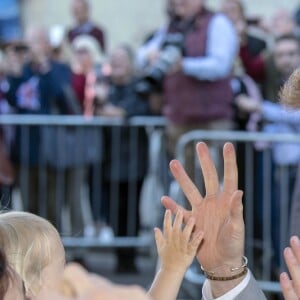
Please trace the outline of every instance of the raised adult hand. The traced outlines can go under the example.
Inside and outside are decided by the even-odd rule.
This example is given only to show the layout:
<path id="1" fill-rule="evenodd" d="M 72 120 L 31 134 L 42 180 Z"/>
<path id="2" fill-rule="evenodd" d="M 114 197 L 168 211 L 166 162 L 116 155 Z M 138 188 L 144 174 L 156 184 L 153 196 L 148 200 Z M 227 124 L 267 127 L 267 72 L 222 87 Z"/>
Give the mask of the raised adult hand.
<path id="1" fill-rule="evenodd" d="M 162 200 L 163 205 L 175 215 L 180 208 L 183 212 L 186 223 L 191 216 L 196 220 L 196 230 L 204 232 L 204 240 L 198 252 L 197 257 L 199 262 L 206 271 L 220 271 L 220 274 L 227 276 L 233 275 L 225 273 L 232 267 L 239 267 L 242 263 L 242 258 L 244 251 L 244 227 L 242 197 L 243 193 L 237 190 L 238 186 L 238 174 L 234 146 L 230 143 L 225 144 L 223 151 L 224 161 L 224 176 L 223 187 L 221 190 L 216 169 L 209 152 L 208 146 L 204 143 L 199 143 L 196 148 L 203 174 L 206 192 L 205 197 L 201 195 L 198 189 L 188 176 L 180 162 L 175 160 L 170 163 L 170 169 L 192 207 L 191 212 L 177 205 L 170 197 L 164 197 Z"/>

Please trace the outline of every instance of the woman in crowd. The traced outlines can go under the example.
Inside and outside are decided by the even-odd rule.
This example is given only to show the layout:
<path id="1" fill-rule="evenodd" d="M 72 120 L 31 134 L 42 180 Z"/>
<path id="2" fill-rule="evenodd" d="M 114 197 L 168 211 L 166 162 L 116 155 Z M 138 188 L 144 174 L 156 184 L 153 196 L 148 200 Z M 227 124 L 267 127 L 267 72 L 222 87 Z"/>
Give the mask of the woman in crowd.
<path id="1" fill-rule="evenodd" d="M 97 82 L 101 77 L 103 59 L 100 48 L 96 39 L 89 35 L 79 35 L 72 43 L 73 56 L 71 85 L 82 111 L 83 115 L 88 118 L 94 117 L 95 102 L 98 97 L 101 97 L 101 93 L 97 88 Z M 89 195 L 93 219 L 93 223 L 85 225 L 84 236 L 89 237 L 98 236 L 101 241 L 106 242 L 113 238 L 113 232 L 111 228 L 107 226 L 108 217 L 101 207 L 103 200 L 101 199 L 100 192 L 98 188 L 100 179 L 99 171 L 100 163 L 100 159 L 92 161 L 88 168 L 88 177 Z M 89 148 L 97 148 L 96 152 L 102 152 L 101 145 L 101 132 L 97 130 L 97 137 L 98 141 L 89 141 Z M 97 146 L 95 146 L 95 142 L 99 142 Z M 98 156 L 101 157 L 102 153 Z"/>
<path id="2" fill-rule="evenodd" d="M 98 45 L 96 40 L 92 37 L 87 35 L 82 35 L 74 39 L 72 45 L 73 55 L 72 70 L 73 72 L 71 82 L 72 82 L 72 86 L 81 106 L 83 113 L 86 117 L 90 117 L 94 115 L 94 101 L 96 96 L 96 92 L 94 88 L 97 78 L 97 71 L 101 71 L 101 64 L 103 59 Z"/>
<path id="3" fill-rule="evenodd" d="M 249 32 L 249 28 L 248 23 L 245 12 L 245 8 L 240 0 L 224 0 L 222 4 L 221 11 L 225 13 L 231 20 L 235 26 L 237 32 L 239 36 L 240 44 L 239 54 L 239 58 L 247 74 L 254 79 L 257 83 L 262 84 L 264 80 L 265 76 L 265 66 L 264 53 L 266 49 L 267 45 L 265 41 L 255 36 Z"/>
<path id="4" fill-rule="evenodd" d="M 129 128 L 126 124 L 121 127 L 113 127 L 105 128 L 104 133 L 104 142 L 106 151 L 104 155 L 104 163 L 103 184 L 102 188 L 104 204 L 104 209 L 111 212 L 116 211 L 117 221 L 112 224 L 114 231 L 117 236 L 137 236 L 139 227 L 139 197 L 144 177 L 147 169 L 148 147 L 147 138 L 145 128 L 138 127 L 134 128 Z M 150 114 L 149 104 L 147 100 L 136 93 L 136 82 L 134 66 L 134 55 L 131 49 L 127 45 L 122 45 L 113 50 L 109 60 L 111 71 L 109 80 L 103 80 L 99 82 L 97 86 L 98 94 L 95 104 L 95 115 L 106 117 L 112 120 L 121 120 L 125 121 L 130 118 L 136 116 L 145 116 Z M 117 249 L 117 270 L 121 272 L 134 272 L 137 270 L 135 262 L 135 252 L 133 248 L 130 249 Z"/>

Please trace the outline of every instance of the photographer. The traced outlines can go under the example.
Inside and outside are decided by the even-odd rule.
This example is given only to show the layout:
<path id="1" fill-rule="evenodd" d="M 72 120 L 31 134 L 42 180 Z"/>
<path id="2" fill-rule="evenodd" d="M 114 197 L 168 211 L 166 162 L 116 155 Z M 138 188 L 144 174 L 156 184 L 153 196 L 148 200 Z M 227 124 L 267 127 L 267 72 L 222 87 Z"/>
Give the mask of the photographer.
<path id="1" fill-rule="evenodd" d="M 205 129 L 210 130 L 231 128 L 232 107 L 231 109 L 232 94 L 230 83 L 230 74 L 237 51 L 238 41 L 234 27 L 224 15 L 212 13 L 205 8 L 203 0 L 173 0 L 171 4 L 170 22 L 165 30 L 161 30 L 146 44 L 141 49 L 138 56 L 139 65 L 144 65 L 145 79 L 153 82 L 153 76 L 149 76 L 150 73 L 154 74 L 158 69 L 163 75 L 162 94 L 163 98 L 162 111 L 168 120 L 167 132 L 169 153 L 174 156 L 174 151 L 177 140 L 184 133 L 194 129 Z M 149 45 L 149 52 L 153 53 L 155 43 L 160 51 L 156 59 L 147 62 L 148 57 L 154 57 L 145 51 Z M 182 44 L 180 47 L 178 40 L 172 47 L 169 42 L 174 34 L 182 36 Z"/>

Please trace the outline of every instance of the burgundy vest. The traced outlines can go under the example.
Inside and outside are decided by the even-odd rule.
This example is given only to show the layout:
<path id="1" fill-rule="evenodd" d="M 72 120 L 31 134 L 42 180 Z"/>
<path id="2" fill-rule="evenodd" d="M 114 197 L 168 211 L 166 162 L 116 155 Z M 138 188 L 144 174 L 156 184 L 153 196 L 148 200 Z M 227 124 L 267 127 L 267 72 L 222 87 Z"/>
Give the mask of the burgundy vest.
<path id="1" fill-rule="evenodd" d="M 213 81 L 204 81 L 186 75 L 182 72 L 177 72 L 166 77 L 164 81 L 164 107 L 163 111 L 165 116 L 173 123 L 179 125 L 184 125 L 199 124 L 216 120 L 225 119 L 230 119 L 232 115 L 231 103 L 233 98 L 229 77 L 224 79 Z M 206 55 L 208 26 L 214 14 L 205 9 L 196 20 L 193 29 L 186 34 L 185 43 L 185 57 L 202 57 Z M 173 30 L 169 27 L 169 33 Z"/>

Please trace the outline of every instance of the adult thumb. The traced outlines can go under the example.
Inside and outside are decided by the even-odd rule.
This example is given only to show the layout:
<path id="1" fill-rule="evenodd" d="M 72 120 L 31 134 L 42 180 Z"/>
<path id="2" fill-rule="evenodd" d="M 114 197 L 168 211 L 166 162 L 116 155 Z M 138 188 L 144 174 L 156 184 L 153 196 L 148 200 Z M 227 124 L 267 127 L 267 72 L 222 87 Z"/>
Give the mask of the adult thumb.
<path id="1" fill-rule="evenodd" d="M 231 200 L 231 214 L 234 219 L 238 219 L 243 218 L 243 205 L 242 201 L 243 195 L 243 191 L 239 190 L 233 193 Z"/>

